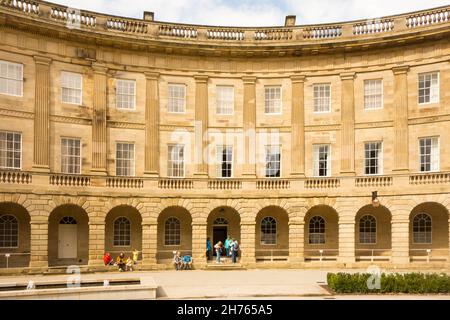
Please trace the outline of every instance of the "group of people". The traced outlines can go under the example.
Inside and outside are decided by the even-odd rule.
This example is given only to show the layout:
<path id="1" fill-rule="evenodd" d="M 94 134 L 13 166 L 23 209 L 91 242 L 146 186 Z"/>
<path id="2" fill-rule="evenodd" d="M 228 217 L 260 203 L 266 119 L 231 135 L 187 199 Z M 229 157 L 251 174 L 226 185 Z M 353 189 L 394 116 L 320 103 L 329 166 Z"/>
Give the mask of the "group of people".
<path id="1" fill-rule="evenodd" d="M 233 263 L 237 263 L 236 262 L 238 256 L 239 248 L 239 244 L 237 240 L 228 236 L 224 243 L 222 241 L 218 241 L 214 246 L 214 251 L 216 254 L 216 263 L 221 263 L 221 256 L 224 255 L 229 258 L 230 256 Z M 207 238 L 206 249 L 206 255 L 208 259 L 211 259 L 212 251 L 213 250 L 210 238 Z"/>
<path id="2" fill-rule="evenodd" d="M 124 252 L 121 252 L 117 257 L 115 261 L 114 260 L 111 256 L 109 252 L 106 252 L 103 257 L 103 261 L 105 266 L 109 266 L 109 265 L 117 267 L 120 272 L 127 271 L 133 271 L 134 266 L 137 264 L 138 259 L 140 250 L 134 249 L 132 253 L 132 257 L 131 257 L 126 258 Z"/>
<path id="3" fill-rule="evenodd" d="M 192 258 L 190 255 L 186 255 L 182 257 L 180 251 L 173 251 L 174 256 L 173 259 L 173 263 L 176 271 L 177 270 L 191 270 L 192 268 L 193 259 Z"/>

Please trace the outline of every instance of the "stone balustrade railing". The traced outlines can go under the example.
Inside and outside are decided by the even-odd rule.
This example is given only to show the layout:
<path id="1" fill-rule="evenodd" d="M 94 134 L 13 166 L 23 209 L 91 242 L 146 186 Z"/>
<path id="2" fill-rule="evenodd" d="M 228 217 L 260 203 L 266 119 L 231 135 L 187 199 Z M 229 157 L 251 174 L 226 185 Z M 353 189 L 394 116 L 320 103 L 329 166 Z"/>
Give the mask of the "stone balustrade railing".
<path id="1" fill-rule="evenodd" d="M 158 182 L 158 188 L 165 189 L 193 189 L 195 183 L 191 180 L 185 179 L 160 179 Z"/>
<path id="2" fill-rule="evenodd" d="M 16 171 L 0 171 L 0 183 L 4 183 L 23 184 L 28 184 L 32 183 L 32 174 L 26 172 Z"/>
<path id="3" fill-rule="evenodd" d="M 305 188 L 310 189 L 318 189 L 339 188 L 340 186 L 340 179 L 338 178 L 316 178 L 312 179 L 307 179 L 305 182 Z"/>
<path id="4" fill-rule="evenodd" d="M 111 177 L 106 179 L 106 186 L 112 188 L 143 188 L 144 184 L 143 179 L 137 178 L 117 177 Z"/>
<path id="5" fill-rule="evenodd" d="M 212 180 L 208 181 L 208 189 L 217 190 L 235 190 L 242 189 L 242 181 L 238 180 L 218 179 L 216 180 Z"/>
<path id="6" fill-rule="evenodd" d="M 288 180 L 275 179 L 277 180 L 270 179 L 267 179 L 265 180 L 260 180 L 256 181 L 256 189 L 263 190 L 272 190 L 285 189 L 289 189 L 290 187 L 290 181 Z"/>
<path id="7" fill-rule="evenodd" d="M 216 27 L 180 24 L 160 22 L 151 20 L 124 18 L 76 9 L 39 0 L 0 0 L 0 10 L 4 9 L 27 16 L 37 17 L 43 21 L 48 20 L 66 24 L 68 28 L 79 28 L 90 31 L 111 32 L 134 35 L 139 34 L 145 39 L 176 39 L 180 41 L 186 41 L 197 42 L 202 41 L 223 43 L 223 41 L 240 43 L 242 42 L 260 44 L 264 41 L 307 43 L 337 39 L 350 40 L 354 38 L 356 42 L 365 37 L 377 37 L 379 33 L 399 34 L 410 31 L 412 29 L 423 28 L 450 22 L 450 6 L 376 19 L 354 21 L 332 24 L 267 28 L 267 27 L 250 28 L 228 27 Z"/>
<path id="8" fill-rule="evenodd" d="M 430 173 L 426 174 L 422 174 L 412 175 L 409 178 L 409 183 L 414 185 L 425 184 L 435 184 L 450 183 L 450 173 Z"/>
<path id="9" fill-rule="evenodd" d="M 393 179 L 392 177 L 384 176 L 375 176 L 373 177 L 359 177 L 355 178 L 355 186 L 358 187 L 380 187 L 391 186 L 393 183 Z"/>
<path id="10" fill-rule="evenodd" d="M 64 186 L 85 187 L 90 186 L 91 181 L 90 177 L 78 175 L 77 175 L 55 174 L 54 175 L 50 175 L 49 180 L 49 181 L 51 185 Z"/>

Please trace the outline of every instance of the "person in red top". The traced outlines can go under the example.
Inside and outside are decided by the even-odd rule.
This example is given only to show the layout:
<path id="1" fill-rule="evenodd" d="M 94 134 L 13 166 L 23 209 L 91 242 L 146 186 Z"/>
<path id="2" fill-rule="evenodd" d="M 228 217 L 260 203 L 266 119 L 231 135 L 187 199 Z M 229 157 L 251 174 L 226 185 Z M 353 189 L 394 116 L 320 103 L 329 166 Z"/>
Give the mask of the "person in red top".
<path id="1" fill-rule="evenodd" d="M 103 261 L 106 267 L 106 265 L 111 265 L 113 264 L 113 260 L 111 256 L 108 252 L 106 252 L 103 257 Z"/>

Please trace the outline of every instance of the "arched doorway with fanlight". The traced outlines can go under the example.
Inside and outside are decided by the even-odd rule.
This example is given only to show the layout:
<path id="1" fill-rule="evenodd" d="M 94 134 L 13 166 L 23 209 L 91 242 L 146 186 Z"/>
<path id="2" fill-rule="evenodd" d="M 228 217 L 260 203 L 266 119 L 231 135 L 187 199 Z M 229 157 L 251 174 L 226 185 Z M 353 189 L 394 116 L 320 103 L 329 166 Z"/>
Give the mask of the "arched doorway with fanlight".
<path id="1" fill-rule="evenodd" d="M 48 250 L 50 266 L 67 265 L 85 265 L 88 263 L 89 241 L 89 219 L 87 214 L 80 206 L 69 204 L 60 206 L 53 210 L 49 217 Z"/>
<path id="2" fill-rule="evenodd" d="M 220 241 L 224 244 L 228 236 L 232 239 L 237 240 L 240 244 L 240 217 L 238 212 L 234 209 L 230 207 L 220 207 L 215 209 L 210 213 L 208 217 L 207 236 L 210 240 L 213 246 Z M 215 250 L 213 250 L 213 255 L 216 255 Z"/>

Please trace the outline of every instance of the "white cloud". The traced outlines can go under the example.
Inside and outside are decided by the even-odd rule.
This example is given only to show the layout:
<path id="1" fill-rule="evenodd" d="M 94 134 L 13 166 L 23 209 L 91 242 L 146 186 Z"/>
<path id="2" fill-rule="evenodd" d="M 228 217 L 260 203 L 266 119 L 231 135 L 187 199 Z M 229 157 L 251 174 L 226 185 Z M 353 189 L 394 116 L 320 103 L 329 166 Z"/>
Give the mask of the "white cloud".
<path id="1" fill-rule="evenodd" d="M 242 0 L 119 0 L 54 0 L 58 3 L 88 10 L 135 18 L 142 18 L 143 11 L 155 11 L 155 19 L 161 21 L 197 24 L 239 26 L 264 26 L 283 25 L 285 16 L 292 14 L 297 15 L 297 24 L 311 24 L 335 22 L 378 17 L 440 6 L 448 5 L 448 0 L 358 0 L 278 0 L 262 0 L 256 1 Z"/>

